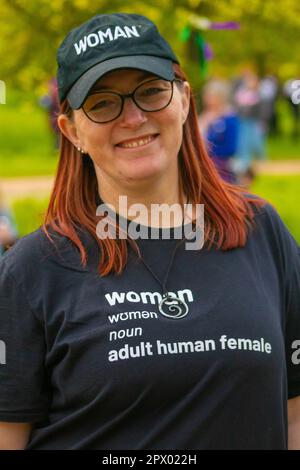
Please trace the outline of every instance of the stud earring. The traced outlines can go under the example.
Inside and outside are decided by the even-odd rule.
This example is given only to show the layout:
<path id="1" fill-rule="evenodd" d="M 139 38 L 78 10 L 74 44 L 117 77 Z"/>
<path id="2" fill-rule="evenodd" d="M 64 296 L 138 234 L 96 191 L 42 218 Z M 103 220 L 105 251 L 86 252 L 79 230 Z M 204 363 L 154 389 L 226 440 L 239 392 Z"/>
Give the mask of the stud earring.
<path id="1" fill-rule="evenodd" d="M 84 150 L 79 146 L 78 145 L 77 149 L 80 153 L 85 154 Z"/>

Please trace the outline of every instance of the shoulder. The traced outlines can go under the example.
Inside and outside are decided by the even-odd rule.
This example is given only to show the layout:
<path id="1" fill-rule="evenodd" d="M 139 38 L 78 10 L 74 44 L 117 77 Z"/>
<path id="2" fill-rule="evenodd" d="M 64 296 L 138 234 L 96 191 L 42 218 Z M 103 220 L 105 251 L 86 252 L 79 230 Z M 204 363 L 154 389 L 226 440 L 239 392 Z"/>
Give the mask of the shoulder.
<path id="1" fill-rule="evenodd" d="M 249 238 L 249 242 L 259 242 L 266 250 L 270 250 L 277 262 L 281 265 L 284 270 L 288 270 L 291 265 L 297 265 L 299 270 L 300 264 L 300 248 L 298 243 L 295 239 L 276 209 L 271 203 L 265 201 L 265 203 L 260 207 L 253 205 L 255 217 L 254 216 L 255 226 L 253 231 Z M 248 199 L 256 200 L 257 196 L 247 194 Z"/>
<path id="2" fill-rule="evenodd" d="M 247 194 L 247 199 L 253 201 L 254 203 L 253 205 L 255 218 L 256 223 L 261 227 L 261 229 L 273 234 L 277 238 L 283 237 L 287 235 L 287 234 L 291 235 L 283 220 L 274 205 L 269 202 L 265 200 L 261 206 L 255 206 L 255 201 L 259 199 L 256 195 L 251 194 Z"/>
<path id="3" fill-rule="evenodd" d="M 67 286 L 84 273 L 86 273 L 91 269 L 89 265 L 82 266 L 80 254 L 78 250 L 69 239 L 56 233 L 52 233 L 53 243 L 49 240 L 47 236 L 40 227 L 39 229 L 22 238 L 0 258 L 0 300 L 2 291 L 10 294 L 4 294 L 11 298 L 13 302 L 20 302 L 25 299 L 31 310 L 36 313 L 38 318 L 42 318 L 43 307 L 45 299 L 56 296 L 62 297 Z M 91 259 L 98 261 L 99 257 L 94 256 L 96 251 L 91 251 Z"/>
<path id="4" fill-rule="evenodd" d="M 294 239 L 290 231 L 274 205 L 260 196 L 245 191 L 241 193 L 242 197 L 250 206 L 254 215 L 254 225 L 255 229 L 253 233 L 258 232 L 261 234 L 266 234 L 274 240 L 281 241 L 288 240 L 297 245 L 297 243 Z M 251 230 L 249 234 L 251 237 Z"/>
<path id="5" fill-rule="evenodd" d="M 224 119 L 229 122 L 235 122 L 239 120 L 238 115 L 233 111 L 229 111 L 225 114 L 224 115 Z"/>
<path id="6" fill-rule="evenodd" d="M 1 261 L 2 261 L 9 265 L 22 264 L 34 261 L 35 262 L 42 259 L 43 256 L 52 251 L 50 250 L 51 244 L 41 227 L 35 231 L 27 235 L 22 237 L 6 252 Z M 62 237 L 60 240 L 57 236 L 60 246 L 62 242 Z"/>
<path id="7" fill-rule="evenodd" d="M 228 132 L 229 131 L 235 131 L 237 128 L 239 124 L 239 119 L 236 114 L 235 114 L 232 112 L 228 112 L 222 116 L 221 120 Z"/>
<path id="8" fill-rule="evenodd" d="M 46 272 L 52 271 L 60 267 L 69 267 L 81 269 L 81 266 L 79 253 L 69 239 L 56 233 L 51 233 L 52 242 L 47 236 L 41 227 L 35 231 L 21 238 L 1 257 L 0 266 L 1 271 L 5 266 L 18 280 L 27 276 L 37 277 L 42 275 Z"/>
<path id="9" fill-rule="evenodd" d="M 247 200 L 250 204 L 253 210 L 254 214 L 255 222 L 263 229 L 271 231 L 276 231 L 279 227 L 283 229 L 288 230 L 284 225 L 284 223 L 275 206 L 268 201 L 252 193 L 243 193 L 243 195 Z"/>
<path id="10" fill-rule="evenodd" d="M 44 234 L 41 229 L 39 229 L 19 239 L 4 255 L 1 260 L 1 263 L 4 263 L 8 265 L 23 264 L 27 262 L 34 257 L 37 258 L 39 252 L 40 254 Z"/>

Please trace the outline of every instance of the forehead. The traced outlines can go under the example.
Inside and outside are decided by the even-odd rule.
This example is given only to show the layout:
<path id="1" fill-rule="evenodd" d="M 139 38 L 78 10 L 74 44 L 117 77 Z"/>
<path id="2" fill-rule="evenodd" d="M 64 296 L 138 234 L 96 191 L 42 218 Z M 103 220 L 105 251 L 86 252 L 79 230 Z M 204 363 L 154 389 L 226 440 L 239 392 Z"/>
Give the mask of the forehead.
<path id="1" fill-rule="evenodd" d="M 145 80 L 153 78 L 158 78 L 153 74 L 141 70 L 135 69 L 120 69 L 106 74 L 98 80 L 93 86 L 91 90 L 92 91 L 98 90 L 128 88 L 136 85 Z"/>

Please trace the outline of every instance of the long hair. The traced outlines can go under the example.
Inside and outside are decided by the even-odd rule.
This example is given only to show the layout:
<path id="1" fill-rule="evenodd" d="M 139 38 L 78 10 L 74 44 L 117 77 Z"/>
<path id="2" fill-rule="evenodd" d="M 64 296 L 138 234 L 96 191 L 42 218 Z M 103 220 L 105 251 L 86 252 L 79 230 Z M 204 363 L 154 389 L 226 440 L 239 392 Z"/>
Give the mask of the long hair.
<path id="1" fill-rule="evenodd" d="M 230 184 L 222 180 L 207 152 L 199 131 L 195 100 L 191 94 L 189 113 L 183 128 L 183 139 L 179 155 L 179 180 L 180 194 L 185 193 L 190 204 L 204 204 L 205 211 L 204 218 L 204 241 L 206 249 L 216 248 L 224 251 L 245 246 L 249 233 L 254 227 L 255 208 L 262 205 L 266 202 L 246 194 L 244 189 Z M 89 155 L 82 155 L 65 136 L 61 134 L 60 155 L 54 185 L 42 227 L 49 240 L 54 243 L 51 233 L 53 231 L 70 239 L 79 251 L 82 265 L 85 266 L 87 262 L 87 251 L 80 237 L 80 232 L 87 230 L 96 241 L 99 247 L 99 274 L 103 276 L 113 273 L 121 274 L 126 264 L 128 255 L 128 241 L 138 251 L 137 244 L 129 240 L 117 238 L 98 238 L 96 232 L 97 218 L 96 214 L 98 185 L 93 163 Z M 72 119 L 72 112 L 66 100 L 62 103 L 60 111 Z M 176 78 L 186 81 L 185 75 L 178 65 L 174 64 Z"/>

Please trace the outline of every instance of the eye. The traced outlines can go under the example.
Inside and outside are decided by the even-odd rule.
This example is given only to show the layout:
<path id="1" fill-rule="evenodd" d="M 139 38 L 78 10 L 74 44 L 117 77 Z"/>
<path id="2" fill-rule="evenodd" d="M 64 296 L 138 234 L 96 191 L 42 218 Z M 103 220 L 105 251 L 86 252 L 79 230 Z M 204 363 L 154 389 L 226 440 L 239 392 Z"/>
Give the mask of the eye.
<path id="1" fill-rule="evenodd" d="M 141 99 L 147 100 L 148 99 L 156 99 L 161 96 L 163 96 L 171 91 L 172 87 L 171 83 L 167 81 L 161 80 L 152 80 L 150 81 L 145 83 L 140 86 L 137 90 L 137 97 Z"/>
<path id="2" fill-rule="evenodd" d="M 115 105 L 115 101 L 105 99 L 107 100 L 102 100 L 98 101 L 94 104 L 93 105 L 90 109 L 90 111 L 102 109 L 106 109 L 110 107 Z"/>
<path id="3" fill-rule="evenodd" d="M 88 112 L 97 111 L 105 111 L 115 107 L 118 102 L 118 97 L 112 94 L 103 94 L 99 93 L 97 94 L 93 94 L 88 97 L 84 105 L 84 109 Z"/>
<path id="4" fill-rule="evenodd" d="M 156 95 L 162 92 L 166 91 L 166 89 L 162 87 L 158 87 L 150 86 L 141 90 L 140 91 L 140 95 L 147 96 L 151 96 Z"/>

